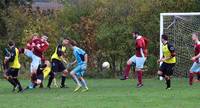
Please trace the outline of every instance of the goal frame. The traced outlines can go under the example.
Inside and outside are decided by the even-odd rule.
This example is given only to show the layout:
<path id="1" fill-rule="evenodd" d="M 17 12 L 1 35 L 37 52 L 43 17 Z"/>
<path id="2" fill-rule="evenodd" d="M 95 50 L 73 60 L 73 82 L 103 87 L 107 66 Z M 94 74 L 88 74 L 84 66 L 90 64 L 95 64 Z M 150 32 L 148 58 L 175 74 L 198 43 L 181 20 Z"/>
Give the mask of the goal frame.
<path id="1" fill-rule="evenodd" d="M 164 31 L 164 23 L 163 23 L 165 15 L 166 16 L 177 16 L 175 15 L 180 16 L 195 16 L 199 15 L 200 17 L 200 12 L 189 12 L 187 13 L 160 13 L 160 60 L 163 56 L 162 47 L 162 43 L 161 39 Z"/>

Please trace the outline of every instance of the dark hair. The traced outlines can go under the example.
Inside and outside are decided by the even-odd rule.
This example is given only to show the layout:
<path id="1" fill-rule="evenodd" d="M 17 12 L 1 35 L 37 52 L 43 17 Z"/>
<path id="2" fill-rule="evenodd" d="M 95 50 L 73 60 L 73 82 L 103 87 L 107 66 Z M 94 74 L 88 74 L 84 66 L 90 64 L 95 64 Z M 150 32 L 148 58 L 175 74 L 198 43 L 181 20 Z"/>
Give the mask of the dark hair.
<path id="1" fill-rule="evenodd" d="M 73 46 L 77 46 L 77 42 L 74 40 L 68 37 L 67 38 L 63 38 L 67 40 L 68 40 L 71 45 Z"/>
<path id="2" fill-rule="evenodd" d="M 14 41 L 9 41 L 8 44 L 8 46 L 14 46 L 15 42 L 14 44 Z"/>
<path id="3" fill-rule="evenodd" d="M 167 40 L 168 40 L 168 36 L 164 34 L 162 35 L 162 39 Z"/>
<path id="4" fill-rule="evenodd" d="M 139 35 L 141 34 L 137 31 L 133 31 L 135 32 L 132 32 L 132 34 Z"/>

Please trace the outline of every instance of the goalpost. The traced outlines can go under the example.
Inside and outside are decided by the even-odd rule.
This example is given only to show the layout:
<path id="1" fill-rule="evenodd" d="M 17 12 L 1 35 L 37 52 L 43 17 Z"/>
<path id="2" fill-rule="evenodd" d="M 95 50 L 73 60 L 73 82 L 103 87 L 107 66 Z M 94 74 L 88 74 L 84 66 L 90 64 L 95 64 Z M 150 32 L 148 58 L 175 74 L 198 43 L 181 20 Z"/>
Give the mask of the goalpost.
<path id="1" fill-rule="evenodd" d="M 200 32 L 200 12 L 193 12 L 189 13 L 161 13 L 160 16 L 160 59 L 163 55 L 162 52 L 162 48 L 161 35 L 164 34 L 168 35 L 170 43 L 172 43 L 176 49 L 176 54 L 177 62 L 175 68 L 174 75 L 177 76 L 187 76 L 187 74 L 192 64 L 192 61 L 190 60 L 193 55 L 193 44 L 191 38 L 191 34 L 194 32 Z"/>

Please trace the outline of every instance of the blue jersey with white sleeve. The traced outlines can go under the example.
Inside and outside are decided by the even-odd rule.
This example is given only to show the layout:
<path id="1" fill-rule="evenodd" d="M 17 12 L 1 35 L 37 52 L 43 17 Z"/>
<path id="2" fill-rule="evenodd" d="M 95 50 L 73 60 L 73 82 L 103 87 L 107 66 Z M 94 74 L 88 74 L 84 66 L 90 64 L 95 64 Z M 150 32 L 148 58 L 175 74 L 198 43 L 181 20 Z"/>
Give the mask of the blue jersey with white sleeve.
<path id="1" fill-rule="evenodd" d="M 85 51 L 80 48 L 79 48 L 75 46 L 73 48 L 73 53 L 77 62 L 78 65 L 82 65 L 84 62 L 84 57 L 86 53 Z"/>

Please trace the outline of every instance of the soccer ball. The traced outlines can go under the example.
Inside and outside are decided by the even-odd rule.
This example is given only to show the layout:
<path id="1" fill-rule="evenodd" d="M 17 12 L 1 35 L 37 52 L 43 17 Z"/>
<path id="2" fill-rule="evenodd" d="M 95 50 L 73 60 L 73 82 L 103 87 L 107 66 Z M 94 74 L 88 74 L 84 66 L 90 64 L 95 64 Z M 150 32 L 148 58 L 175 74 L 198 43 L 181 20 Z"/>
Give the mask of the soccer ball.
<path id="1" fill-rule="evenodd" d="M 103 62 L 102 67 L 106 69 L 110 68 L 110 66 L 109 62 Z"/>

